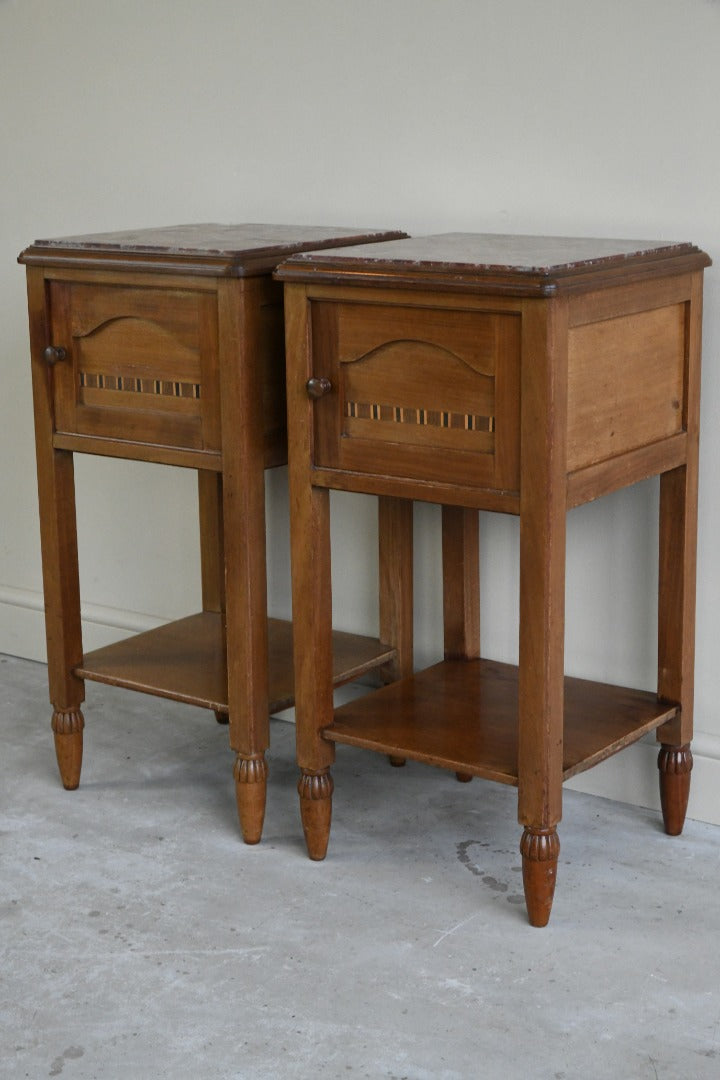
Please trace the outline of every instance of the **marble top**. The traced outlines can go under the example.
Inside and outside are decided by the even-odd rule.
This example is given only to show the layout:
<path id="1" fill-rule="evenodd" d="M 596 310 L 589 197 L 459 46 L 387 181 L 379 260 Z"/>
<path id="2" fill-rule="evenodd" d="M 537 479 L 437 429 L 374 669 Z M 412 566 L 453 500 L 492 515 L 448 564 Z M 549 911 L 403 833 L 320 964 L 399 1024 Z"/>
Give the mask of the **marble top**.
<path id="1" fill-rule="evenodd" d="M 37 240 L 19 256 L 20 263 L 46 261 L 54 258 L 79 260 L 84 256 L 98 260 L 104 257 L 165 261 L 201 259 L 228 266 L 237 274 L 271 268 L 292 253 L 309 248 L 317 249 L 330 245 L 371 242 L 375 239 L 386 240 L 407 235 L 400 231 L 352 226 L 310 226 L 306 225 L 197 223 L 171 226 L 77 235 Z"/>
<path id="2" fill-rule="evenodd" d="M 664 241 L 463 233 L 457 232 L 345 247 L 329 252 L 307 252 L 295 255 L 288 260 L 288 265 L 310 265 L 351 268 L 361 262 L 375 267 L 481 272 L 505 271 L 515 274 L 549 275 L 561 271 L 594 268 L 606 263 L 698 251 L 693 245 Z"/>

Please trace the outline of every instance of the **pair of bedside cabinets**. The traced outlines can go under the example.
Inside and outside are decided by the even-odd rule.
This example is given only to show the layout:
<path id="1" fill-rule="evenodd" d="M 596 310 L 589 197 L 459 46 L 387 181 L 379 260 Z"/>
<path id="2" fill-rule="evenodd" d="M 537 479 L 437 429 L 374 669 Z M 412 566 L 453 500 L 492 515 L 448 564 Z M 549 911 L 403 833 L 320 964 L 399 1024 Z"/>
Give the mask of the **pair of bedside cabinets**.
<path id="1" fill-rule="evenodd" d="M 84 680 L 95 680 L 204 706 L 229 723 L 239 817 L 246 843 L 260 841 L 266 797 L 268 716 L 295 702 L 301 816 L 310 858 L 324 859 L 329 838 L 335 745 L 345 743 L 382 752 L 396 765 L 411 759 L 452 770 L 462 782 L 479 777 L 517 786 L 525 896 L 531 924 L 547 924 L 554 892 L 563 783 L 655 729 L 665 829 L 674 835 L 682 830 L 689 791 L 692 725 L 695 567 L 702 277 L 709 258 L 691 244 L 459 234 L 410 239 L 404 233 L 317 227 L 199 225 L 37 241 L 19 256 L 27 269 L 52 728 L 63 785 L 74 789 L 81 778 Z M 193 467 L 198 473 L 203 611 L 87 654 L 82 647 L 73 469 L 75 452 Z M 565 531 L 567 510 L 652 475 L 661 475 L 657 693 L 564 676 Z M 329 491 L 335 489 L 378 496 L 379 628 L 375 638 L 332 631 Z M 480 656 L 479 510 L 513 514 L 520 518 L 520 642 L 517 668 Z M 412 505 L 415 499 L 441 504 L 444 659 L 425 671 L 413 671 Z M 294 623 L 266 618 L 264 470 L 288 462 Z M 332 688 L 374 670 L 382 687 L 335 710 Z"/>

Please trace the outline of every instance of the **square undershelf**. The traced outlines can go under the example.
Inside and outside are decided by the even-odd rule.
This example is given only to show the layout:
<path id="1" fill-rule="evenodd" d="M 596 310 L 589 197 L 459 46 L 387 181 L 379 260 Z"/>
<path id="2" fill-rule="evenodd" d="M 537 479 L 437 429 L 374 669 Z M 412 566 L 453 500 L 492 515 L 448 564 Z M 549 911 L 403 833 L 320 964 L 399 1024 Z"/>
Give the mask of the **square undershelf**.
<path id="1" fill-rule="evenodd" d="M 516 786 L 518 782 L 518 667 L 487 660 L 444 661 L 337 708 L 332 725 L 322 732 L 325 739 L 415 760 Z M 678 706 L 658 701 L 656 694 L 566 676 L 563 757 L 563 779 L 568 779 L 600 762 L 676 715 Z"/>
<path id="2" fill-rule="evenodd" d="M 86 654 L 74 673 L 79 677 L 213 709 L 219 712 L 227 712 L 227 674 L 223 615 L 211 612 L 203 612 L 170 623 Z M 334 685 L 352 680 L 394 658 L 394 650 L 376 639 L 334 630 L 333 635 Z M 294 704 L 294 691 L 292 640 L 292 623 L 284 620 L 268 619 L 270 714 Z"/>

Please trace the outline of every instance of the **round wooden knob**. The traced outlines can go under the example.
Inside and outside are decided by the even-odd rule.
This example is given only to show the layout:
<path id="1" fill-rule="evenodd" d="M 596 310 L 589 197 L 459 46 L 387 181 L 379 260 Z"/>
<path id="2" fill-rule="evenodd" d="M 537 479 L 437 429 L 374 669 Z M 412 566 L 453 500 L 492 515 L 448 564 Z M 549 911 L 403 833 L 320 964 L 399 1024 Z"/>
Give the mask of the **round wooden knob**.
<path id="1" fill-rule="evenodd" d="M 308 396 L 314 399 L 320 398 L 327 394 L 332 388 L 330 380 L 323 376 L 321 377 L 313 377 L 309 379 L 306 385 Z"/>
<path id="2" fill-rule="evenodd" d="M 67 354 L 65 348 L 49 345 L 51 346 L 46 347 L 43 354 L 45 360 L 50 366 L 65 359 Z"/>

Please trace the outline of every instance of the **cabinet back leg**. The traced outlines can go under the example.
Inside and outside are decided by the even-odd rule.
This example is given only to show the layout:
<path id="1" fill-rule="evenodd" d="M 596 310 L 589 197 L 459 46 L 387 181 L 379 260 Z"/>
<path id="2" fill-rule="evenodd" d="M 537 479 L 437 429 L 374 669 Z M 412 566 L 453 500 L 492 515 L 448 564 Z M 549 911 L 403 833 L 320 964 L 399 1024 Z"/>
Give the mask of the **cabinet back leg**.
<path id="1" fill-rule="evenodd" d="M 689 744 L 678 746 L 662 744 L 658 757 L 661 804 L 665 830 L 668 835 L 679 835 L 683 829 L 689 797 L 691 774 L 693 759 Z"/>

